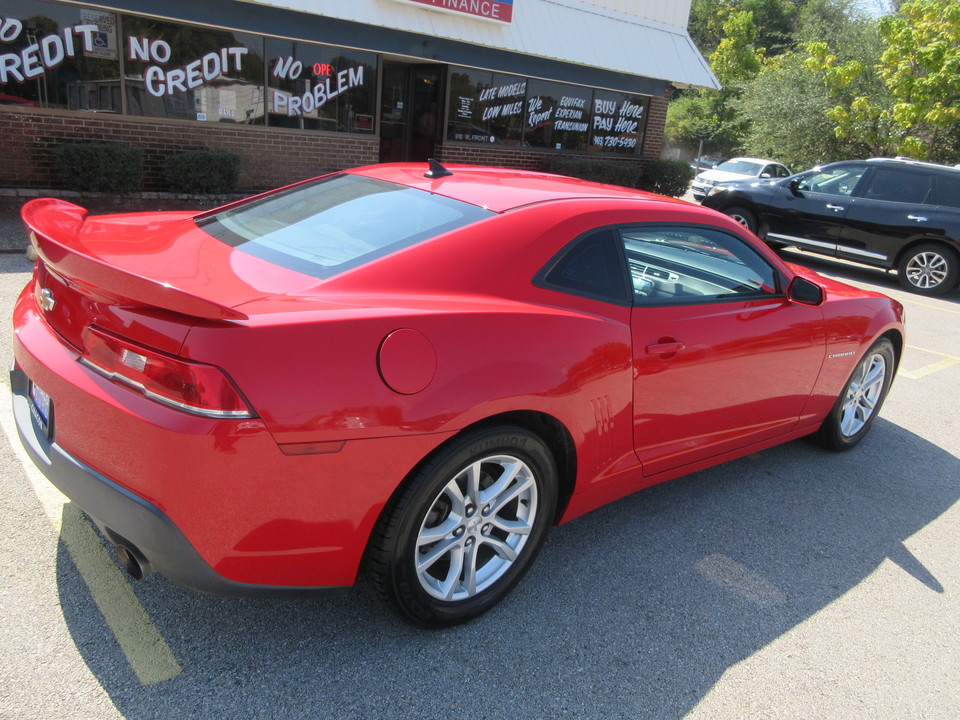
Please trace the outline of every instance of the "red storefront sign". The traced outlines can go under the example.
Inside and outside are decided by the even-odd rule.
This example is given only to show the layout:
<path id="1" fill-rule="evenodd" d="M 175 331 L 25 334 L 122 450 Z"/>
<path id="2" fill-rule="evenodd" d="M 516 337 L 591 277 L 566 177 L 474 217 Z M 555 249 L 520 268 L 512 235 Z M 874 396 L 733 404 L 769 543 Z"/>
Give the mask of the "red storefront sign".
<path id="1" fill-rule="evenodd" d="M 513 0 L 398 0 L 402 2 L 411 3 L 439 10 L 507 23 L 512 22 Z"/>

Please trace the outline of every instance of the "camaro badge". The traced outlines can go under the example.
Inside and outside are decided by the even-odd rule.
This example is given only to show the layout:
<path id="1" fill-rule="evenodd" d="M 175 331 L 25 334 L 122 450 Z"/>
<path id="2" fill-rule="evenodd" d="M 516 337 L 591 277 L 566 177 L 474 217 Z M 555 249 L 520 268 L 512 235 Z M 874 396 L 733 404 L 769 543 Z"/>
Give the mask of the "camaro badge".
<path id="1" fill-rule="evenodd" d="M 51 290 L 47 288 L 44 288 L 40 290 L 38 298 L 39 303 L 43 310 L 48 312 L 53 310 L 56 304 L 56 300 Z"/>

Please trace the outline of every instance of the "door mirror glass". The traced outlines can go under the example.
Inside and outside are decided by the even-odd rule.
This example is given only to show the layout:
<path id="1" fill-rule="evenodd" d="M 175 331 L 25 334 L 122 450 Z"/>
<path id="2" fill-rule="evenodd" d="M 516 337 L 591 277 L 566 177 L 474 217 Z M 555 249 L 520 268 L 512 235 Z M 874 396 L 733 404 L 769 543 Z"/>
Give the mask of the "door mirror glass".
<path id="1" fill-rule="evenodd" d="M 809 280 L 797 275 L 789 285 L 787 295 L 789 300 L 796 303 L 815 306 L 821 305 L 824 300 L 824 291 L 820 286 Z"/>

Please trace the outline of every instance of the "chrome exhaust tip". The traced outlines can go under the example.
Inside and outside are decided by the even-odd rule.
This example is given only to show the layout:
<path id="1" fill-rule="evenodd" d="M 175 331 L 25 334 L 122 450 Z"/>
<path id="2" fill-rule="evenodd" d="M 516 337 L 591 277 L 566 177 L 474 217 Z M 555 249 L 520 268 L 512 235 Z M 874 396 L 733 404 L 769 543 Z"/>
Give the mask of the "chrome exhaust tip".
<path id="1" fill-rule="evenodd" d="M 135 546 L 119 544 L 116 547 L 116 554 L 120 564 L 132 579 L 140 581 L 153 572 L 152 568 L 149 562 Z"/>

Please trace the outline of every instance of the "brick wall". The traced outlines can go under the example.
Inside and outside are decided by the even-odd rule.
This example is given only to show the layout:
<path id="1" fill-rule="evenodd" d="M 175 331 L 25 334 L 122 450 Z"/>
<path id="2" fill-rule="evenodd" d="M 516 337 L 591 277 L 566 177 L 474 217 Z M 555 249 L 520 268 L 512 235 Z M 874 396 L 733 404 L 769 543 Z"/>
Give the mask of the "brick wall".
<path id="1" fill-rule="evenodd" d="M 457 144 L 437 145 L 438 160 L 444 163 L 460 163 L 539 171 L 550 171 L 550 161 L 557 157 L 591 158 L 598 161 L 628 163 L 641 167 L 644 159 L 613 154 L 574 155 L 570 154 L 566 155 L 547 151 L 535 151 L 494 146 Z"/>
<path id="2" fill-rule="evenodd" d="M 437 159 L 444 163 L 459 163 L 539 171 L 544 170 L 550 154 L 546 153 L 526 150 L 497 145 L 488 146 L 480 144 L 445 144 L 436 146 Z"/>
<path id="3" fill-rule="evenodd" d="M 75 113 L 2 109 L 0 113 L 0 130 L 4 160 L 0 165 L 0 187 L 39 188 L 61 188 L 53 158 L 53 149 L 64 142 L 116 142 L 143 149 L 144 158 L 143 191 L 168 191 L 162 176 L 162 164 L 169 156 L 184 150 L 205 149 L 226 150 L 236 153 L 241 159 L 239 191 L 252 191 L 271 188 L 338 169 L 376 163 L 379 156 L 379 141 L 377 137 L 234 125 L 211 125 L 188 122 L 100 115 L 79 115 Z"/>
<path id="4" fill-rule="evenodd" d="M 659 159 L 663 149 L 663 137 L 668 105 L 671 95 L 671 88 L 668 88 L 663 97 L 655 97 L 651 98 L 649 113 L 646 129 L 644 145 L 642 153 L 644 160 L 651 159 Z"/>

